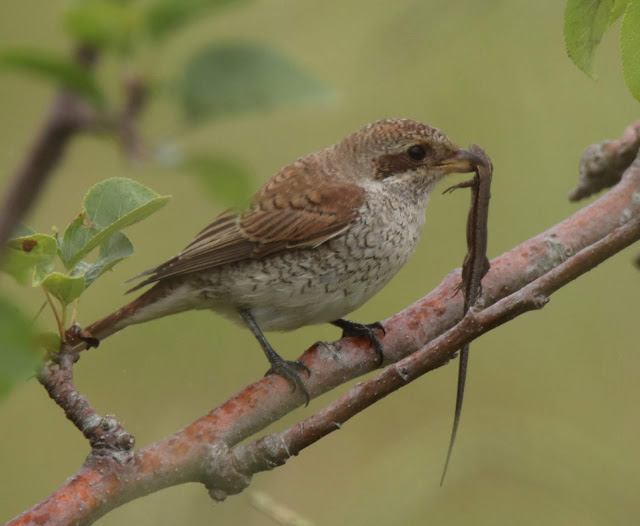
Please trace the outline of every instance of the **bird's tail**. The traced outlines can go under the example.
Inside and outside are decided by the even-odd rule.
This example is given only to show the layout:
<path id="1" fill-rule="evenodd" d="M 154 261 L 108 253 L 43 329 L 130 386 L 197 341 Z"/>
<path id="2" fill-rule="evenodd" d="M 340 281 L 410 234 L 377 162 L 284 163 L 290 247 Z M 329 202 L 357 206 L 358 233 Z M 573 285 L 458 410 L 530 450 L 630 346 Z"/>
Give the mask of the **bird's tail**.
<path id="1" fill-rule="evenodd" d="M 145 293 L 132 301 L 128 304 L 120 308 L 95 322 L 85 329 L 93 337 L 101 341 L 132 324 L 132 320 L 135 313 L 141 309 L 146 303 L 144 300 Z"/>
<path id="2" fill-rule="evenodd" d="M 172 295 L 182 286 L 169 280 L 159 282 L 131 302 L 85 328 L 89 336 L 100 341 L 131 325 L 157 318 L 180 311 L 186 308 L 178 302 L 172 301 Z M 86 344 L 79 344 L 74 349 L 79 350 L 86 348 Z"/>

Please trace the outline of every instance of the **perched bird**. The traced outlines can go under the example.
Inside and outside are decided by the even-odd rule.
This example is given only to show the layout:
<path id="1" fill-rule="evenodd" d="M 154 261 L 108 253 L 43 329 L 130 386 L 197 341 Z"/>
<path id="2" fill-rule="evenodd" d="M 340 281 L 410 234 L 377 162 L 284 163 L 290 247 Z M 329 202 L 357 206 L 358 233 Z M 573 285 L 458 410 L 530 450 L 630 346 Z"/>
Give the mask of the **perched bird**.
<path id="1" fill-rule="evenodd" d="M 373 343 L 382 363 L 382 348 L 376 334 L 381 324 L 365 325 L 342 319 L 381 290 L 408 261 L 415 248 L 425 221 L 425 210 L 434 185 L 447 173 L 472 171 L 479 158 L 455 145 L 439 130 L 419 122 L 403 119 L 387 119 L 368 124 L 332 146 L 298 159 L 275 174 L 255 195 L 246 211 L 226 211 L 207 227 L 179 254 L 133 279 L 144 278 L 132 291 L 155 282 L 152 287 L 130 303 L 86 328 L 91 335 L 100 340 L 130 325 L 193 309 L 210 309 L 248 327 L 256 337 L 271 365 L 270 371 L 284 377 L 310 399 L 299 370 L 309 370 L 301 362 L 285 360 L 273 350 L 262 331 L 288 331 L 310 324 L 331 323 L 343 329 L 345 335 L 364 335 Z"/>

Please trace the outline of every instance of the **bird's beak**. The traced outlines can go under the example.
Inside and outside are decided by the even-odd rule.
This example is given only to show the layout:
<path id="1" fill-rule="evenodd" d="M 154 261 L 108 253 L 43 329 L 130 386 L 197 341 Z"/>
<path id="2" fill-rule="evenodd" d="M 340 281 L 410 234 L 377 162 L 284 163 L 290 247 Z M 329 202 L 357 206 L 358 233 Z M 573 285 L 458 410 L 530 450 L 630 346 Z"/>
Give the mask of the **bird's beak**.
<path id="1" fill-rule="evenodd" d="M 454 173 L 467 173 L 475 170 L 478 165 L 484 164 L 481 158 L 475 155 L 466 149 L 460 148 L 455 155 L 439 163 L 439 166 L 443 168 L 445 174 Z"/>

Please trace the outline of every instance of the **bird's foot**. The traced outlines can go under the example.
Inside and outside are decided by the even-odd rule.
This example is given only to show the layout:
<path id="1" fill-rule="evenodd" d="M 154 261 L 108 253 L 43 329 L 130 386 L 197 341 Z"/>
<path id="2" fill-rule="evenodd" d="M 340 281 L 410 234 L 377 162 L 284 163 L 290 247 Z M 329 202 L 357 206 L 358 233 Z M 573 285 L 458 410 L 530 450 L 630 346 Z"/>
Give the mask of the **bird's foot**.
<path id="1" fill-rule="evenodd" d="M 96 348 L 100 345 L 100 341 L 96 338 L 88 331 L 84 329 L 77 323 L 73 323 L 70 328 L 66 331 L 65 335 L 68 342 L 75 341 L 80 341 L 86 343 L 87 349 Z"/>
<path id="2" fill-rule="evenodd" d="M 373 346 L 378 357 L 378 365 L 381 366 L 384 360 L 383 346 L 377 336 L 376 331 L 381 331 L 383 336 L 386 335 L 386 331 L 380 322 L 376 322 L 369 324 L 363 324 L 345 319 L 339 319 L 331 323 L 343 330 L 342 337 L 354 337 L 358 336 L 366 338 Z"/>
<path id="3" fill-rule="evenodd" d="M 305 397 L 306 401 L 306 405 L 308 405 L 310 401 L 310 395 L 305 383 L 299 371 L 305 371 L 309 377 L 311 373 L 310 369 L 301 361 L 293 361 L 285 360 L 276 354 L 277 358 L 270 358 L 271 367 L 264 375 L 277 374 L 287 380 L 292 385 L 294 392 L 298 387 Z"/>
<path id="4" fill-rule="evenodd" d="M 310 394 L 298 370 L 303 369 L 310 376 L 312 371 L 303 363 L 299 361 L 288 361 L 283 359 L 271 346 L 260 329 L 252 315 L 250 310 L 241 308 L 238 312 L 258 341 L 271 365 L 265 376 L 271 374 L 278 374 L 289 382 L 293 387 L 293 389 L 299 388 L 305 397 L 307 406 L 310 400 Z"/>

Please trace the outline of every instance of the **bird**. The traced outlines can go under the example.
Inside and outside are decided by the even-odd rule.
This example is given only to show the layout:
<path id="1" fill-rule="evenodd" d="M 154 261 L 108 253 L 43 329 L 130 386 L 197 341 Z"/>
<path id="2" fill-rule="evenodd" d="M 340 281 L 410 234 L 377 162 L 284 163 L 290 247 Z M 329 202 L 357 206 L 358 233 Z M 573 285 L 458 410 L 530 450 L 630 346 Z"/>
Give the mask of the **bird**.
<path id="1" fill-rule="evenodd" d="M 175 256 L 133 278 L 142 280 L 128 292 L 153 285 L 128 304 L 87 327 L 85 333 L 97 342 L 129 326 L 185 311 L 207 309 L 222 315 L 247 328 L 254 334 L 271 366 L 268 372 L 281 375 L 295 388 L 300 389 L 308 404 L 311 398 L 301 373 L 311 374 L 304 362 L 284 360 L 270 345 L 263 331 L 288 331 L 312 324 L 330 323 L 342 329 L 344 336 L 362 335 L 372 343 L 381 365 L 385 356 L 378 335 L 384 329 L 380 323 L 362 324 L 344 318 L 381 290 L 409 260 L 418 242 L 425 220 L 425 213 L 434 185 L 447 174 L 471 172 L 480 160 L 473 153 L 457 146 L 440 130 L 418 121 L 407 119 L 384 119 L 366 125 L 333 145 L 302 157 L 278 171 L 254 196 L 245 210 L 228 210 L 222 213 Z"/>

